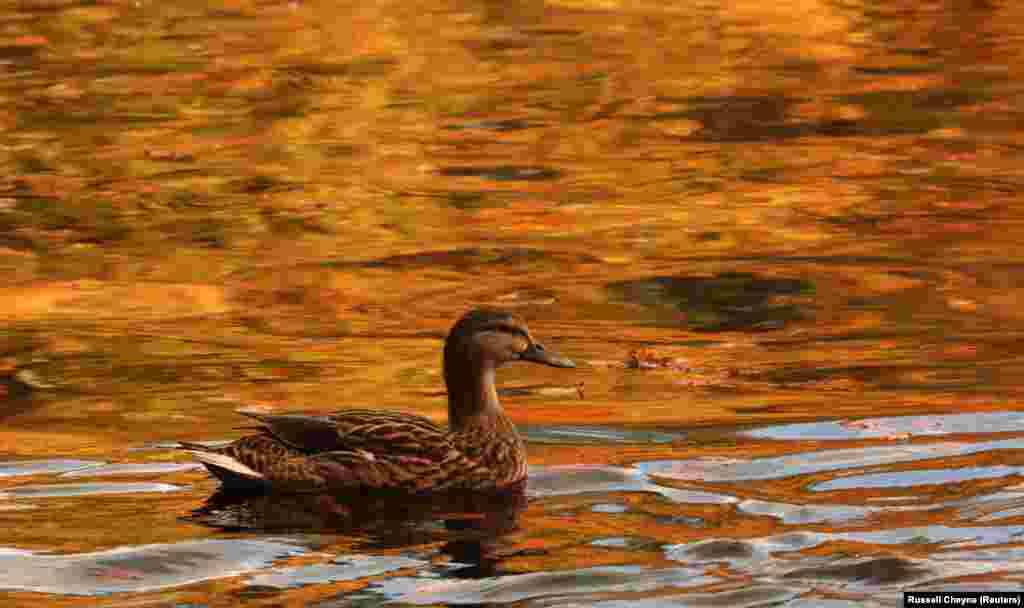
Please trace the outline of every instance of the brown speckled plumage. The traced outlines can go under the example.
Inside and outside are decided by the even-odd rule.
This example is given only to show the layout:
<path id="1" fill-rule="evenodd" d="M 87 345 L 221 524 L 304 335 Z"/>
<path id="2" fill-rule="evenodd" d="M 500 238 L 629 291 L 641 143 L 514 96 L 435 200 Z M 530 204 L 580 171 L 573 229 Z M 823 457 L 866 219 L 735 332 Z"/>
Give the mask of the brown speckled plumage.
<path id="1" fill-rule="evenodd" d="M 193 443 L 181 443 L 228 487 L 269 486 L 279 489 L 349 490 L 358 488 L 422 492 L 461 489 L 497 489 L 523 481 L 528 473 L 524 445 L 514 425 L 501 408 L 494 385 L 495 368 L 509 361 L 526 360 L 558 367 L 575 367 L 571 361 L 545 351 L 530 335 L 523 321 L 508 313 L 491 310 L 471 310 L 451 328 L 444 349 L 444 374 L 449 396 L 449 429 L 422 417 L 401 412 L 351 409 L 324 416 L 274 415 L 251 411 L 239 412 L 262 422 L 262 433 L 237 440 L 224 448 L 212 449 Z"/>

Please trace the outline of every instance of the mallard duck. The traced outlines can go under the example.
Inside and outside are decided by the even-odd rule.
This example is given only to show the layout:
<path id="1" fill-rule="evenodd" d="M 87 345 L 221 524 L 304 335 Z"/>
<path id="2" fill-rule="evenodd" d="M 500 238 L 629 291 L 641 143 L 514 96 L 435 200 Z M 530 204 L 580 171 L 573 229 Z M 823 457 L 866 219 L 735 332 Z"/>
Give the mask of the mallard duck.
<path id="1" fill-rule="evenodd" d="M 268 487 L 275 489 L 346 490 L 397 490 L 416 493 L 450 490 L 488 490 L 506 488 L 526 480 L 527 462 L 522 439 L 500 404 L 495 385 L 495 369 L 508 362 L 528 361 L 561 368 L 576 367 L 572 361 L 551 352 L 534 340 L 522 319 L 501 310 L 478 309 L 466 313 L 451 329 L 444 344 L 443 373 L 448 393 L 448 429 L 422 416 L 399 412 L 364 409 L 344 410 L 325 416 L 275 415 L 248 410 L 238 412 L 260 422 L 260 432 L 217 449 L 182 441 L 180 446 L 188 451 L 228 488 Z"/>

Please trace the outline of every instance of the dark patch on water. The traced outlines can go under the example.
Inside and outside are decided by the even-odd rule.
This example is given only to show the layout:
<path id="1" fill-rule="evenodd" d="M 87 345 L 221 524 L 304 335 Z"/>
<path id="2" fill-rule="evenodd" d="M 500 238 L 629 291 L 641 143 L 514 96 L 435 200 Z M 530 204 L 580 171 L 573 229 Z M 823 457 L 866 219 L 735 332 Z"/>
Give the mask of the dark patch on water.
<path id="1" fill-rule="evenodd" d="M 751 381 L 769 382 L 783 387 L 832 380 L 839 378 L 849 378 L 859 382 L 879 384 L 888 379 L 890 383 L 901 375 L 911 371 L 906 366 L 892 365 L 862 365 L 858 366 L 826 367 L 813 367 L 795 366 L 775 368 L 764 372 L 744 374 L 745 378 Z"/>
<path id="2" fill-rule="evenodd" d="M 956 368 L 948 364 L 938 365 L 865 365 L 822 367 L 810 367 L 803 364 L 779 367 L 765 372 L 746 374 L 745 379 L 773 383 L 783 388 L 798 387 L 808 384 L 813 387 L 821 382 L 849 379 L 881 390 L 898 391 L 919 391 L 923 388 L 934 390 L 975 390 L 984 385 L 987 371 L 966 363 Z"/>
<path id="3" fill-rule="evenodd" d="M 753 558 L 757 553 L 752 545 L 744 541 L 732 539 L 714 539 L 689 545 L 684 553 L 675 558 L 684 561 L 720 561 L 745 560 Z"/>
<path id="4" fill-rule="evenodd" d="M 851 560 L 836 564 L 797 569 L 785 574 L 782 578 L 789 579 L 812 580 L 838 580 L 861 583 L 873 586 L 911 583 L 931 573 L 931 569 L 905 558 L 894 556 L 885 556 L 866 559 Z"/>
<path id="5" fill-rule="evenodd" d="M 930 65 L 904 65 L 900 66 L 856 66 L 852 69 L 858 73 L 869 75 L 888 76 L 894 76 L 924 74 L 930 74 L 940 70 L 940 66 Z"/>
<path id="6" fill-rule="evenodd" d="M 677 105 L 676 109 L 649 115 L 651 121 L 688 119 L 699 123 L 702 128 L 686 138 L 714 142 L 762 141 L 817 136 L 840 137 L 872 135 L 877 137 L 916 133 L 925 133 L 941 126 L 945 115 L 965 105 L 984 102 L 984 94 L 962 89 L 936 89 L 918 90 L 881 90 L 838 97 L 835 102 L 859 106 L 866 111 L 866 116 L 857 119 L 829 118 L 818 120 L 799 119 L 792 109 L 807 99 L 781 96 L 671 97 L 658 97 L 659 102 Z M 910 68 L 927 72 L 929 66 Z"/>
<path id="7" fill-rule="evenodd" d="M 664 548 L 666 559 L 684 562 L 728 562 L 734 566 L 743 563 L 768 560 L 777 552 L 787 553 L 815 547 L 826 541 L 827 535 L 802 532 L 793 533 L 762 538 L 742 539 L 712 539 L 683 544 L 669 545 Z"/>
<path id="8" fill-rule="evenodd" d="M 370 55 L 350 62 L 338 62 L 334 63 L 321 61 L 313 63 L 301 63 L 293 64 L 279 68 L 280 72 L 302 74 L 311 76 L 343 77 L 360 79 L 382 77 L 392 72 L 399 63 L 395 58 L 384 56 L 374 56 Z"/>
<path id="9" fill-rule="evenodd" d="M 789 108 L 801 100 L 773 95 L 769 96 L 733 96 L 657 97 L 659 102 L 678 105 L 678 109 L 651 115 L 652 120 L 668 120 L 689 119 L 700 123 L 702 128 L 692 137 L 712 141 L 749 141 L 800 136 L 805 127 L 787 122 Z"/>
<path id="10" fill-rule="evenodd" d="M 472 130 L 503 132 L 523 130 L 536 126 L 527 120 L 519 119 L 505 119 L 503 120 L 482 120 L 448 124 L 442 128 L 455 131 Z"/>
<path id="11" fill-rule="evenodd" d="M 484 266 L 501 266 L 518 267 L 537 264 L 582 263 L 600 263 L 599 259 L 593 256 L 521 247 L 471 247 L 457 249 L 432 251 L 392 256 L 371 260 L 348 262 L 335 262 L 328 265 L 337 267 L 376 268 L 400 270 L 418 268 L 450 268 L 462 271 L 474 270 Z"/>
<path id="12" fill-rule="evenodd" d="M 458 166 L 445 167 L 439 170 L 439 174 L 446 177 L 477 177 L 494 181 L 546 181 L 558 179 L 563 175 L 561 171 L 550 167 L 501 165 L 488 167 Z"/>
<path id="13" fill-rule="evenodd" d="M 966 89 L 925 88 L 909 90 L 876 90 L 839 97 L 842 102 L 861 105 L 878 116 L 890 117 L 918 115 L 918 120 L 911 122 L 907 127 L 930 125 L 939 118 L 931 112 L 950 112 L 961 106 L 980 103 L 989 99 L 980 89 Z M 890 130 L 891 135 L 898 132 Z"/>
<path id="14" fill-rule="evenodd" d="M 684 325 L 693 331 L 761 331 L 781 328 L 793 322 L 806 319 L 808 315 L 802 306 L 795 302 L 786 302 L 779 299 L 808 296 L 814 292 L 813 284 L 803 279 L 764 277 L 752 273 L 728 272 L 708 277 L 666 276 L 610 283 L 607 288 L 615 299 L 647 305 L 667 321 L 663 324 Z"/>
<path id="15" fill-rule="evenodd" d="M 324 155 L 333 158 L 349 158 L 357 156 L 365 151 L 363 147 L 356 145 L 345 143 L 331 143 L 329 144 L 324 144 L 321 148 Z"/>
<path id="16" fill-rule="evenodd" d="M 35 59 L 36 55 L 42 50 L 42 46 L 14 45 L 5 45 L 0 47 L 0 61 L 13 63 L 24 62 Z"/>
<path id="17" fill-rule="evenodd" d="M 490 206 L 496 206 L 496 203 L 490 201 L 490 193 L 480 192 L 470 192 L 462 191 L 460 192 L 451 192 L 446 195 L 446 199 L 449 205 L 460 210 L 472 210 L 479 209 Z"/>
<path id="18" fill-rule="evenodd" d="M 257 174 L 243 179 L 239 179 L 232 183 L 232 190 L 239 193 L 246 194 L 260 194 L 272 192 L 284 192 L 300 190 L 302 185 L 296 183 L 283 180 L 274 176 Z"/>

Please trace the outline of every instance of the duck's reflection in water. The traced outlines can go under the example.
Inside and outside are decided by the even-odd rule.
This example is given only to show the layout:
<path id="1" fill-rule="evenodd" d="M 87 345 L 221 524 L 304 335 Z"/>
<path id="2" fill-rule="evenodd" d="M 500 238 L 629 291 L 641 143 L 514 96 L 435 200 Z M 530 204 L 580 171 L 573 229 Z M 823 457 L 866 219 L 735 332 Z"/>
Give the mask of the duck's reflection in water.
<path id="1" fill-rule="evenodd" d="M 520 515 L 527 503 L 524 483 L 511 488 L 489 492 L 458 491 L 420 495 L 392 492 L 304 493 L 232 493 L 220 491 L 210 496 L 202 506 L 185 516 L 186 520 L 228 531 L 260 531 L 343 534 L 358 536 L 360 549 L 373 551 L 415 546 L 444 541 L 440 551 L 449 555 L 451 560 L 466 565 L 451 572 L 452 576 L 472 578 L 501 574 L 499 565 L 502 560 L 520 554 L 513 547 L 503 547 L 502 537 L 518 529 Z"/>

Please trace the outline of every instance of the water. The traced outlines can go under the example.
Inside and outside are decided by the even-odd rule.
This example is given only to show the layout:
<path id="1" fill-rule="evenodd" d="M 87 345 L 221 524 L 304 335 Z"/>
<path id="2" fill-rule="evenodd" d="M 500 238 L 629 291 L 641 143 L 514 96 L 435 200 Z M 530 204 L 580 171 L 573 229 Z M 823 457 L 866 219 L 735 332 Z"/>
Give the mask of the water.
<path id="1" fill-rule="evenodd" d="M 0 604 L 21 606 L 133 605 L 216 606 L 249 601 L 320 606 L 512 603 L 534 606 L 896 606 L 903 588 L 1021 589 L 1023 343 L 1019 84 L 1021 10 L 1014 3 L 625 3 L 528 0 L 514 3 L 422 4 L 283 2 L 210 7 L 207 3 L 19 3 L 0 15 L 0 416 Z M 346 525 L 350 505 L 327 499 L 210 506 L 216 485 L 171 447 L 176 439 L 217 443 L 241 435 L 237 406 L 325 412 L 350 405 L 400 409 L 445 419 L 440 342 L 454 318 L 478 304 L 506 307 L 528 318 L 533 333 L 580 365 L 573 371 L 511 365 L 499 374 L 503 402 L 528 439 L 532 481 L 524 502 L 477 521 L 426 508 L 417 521 Z"/>

